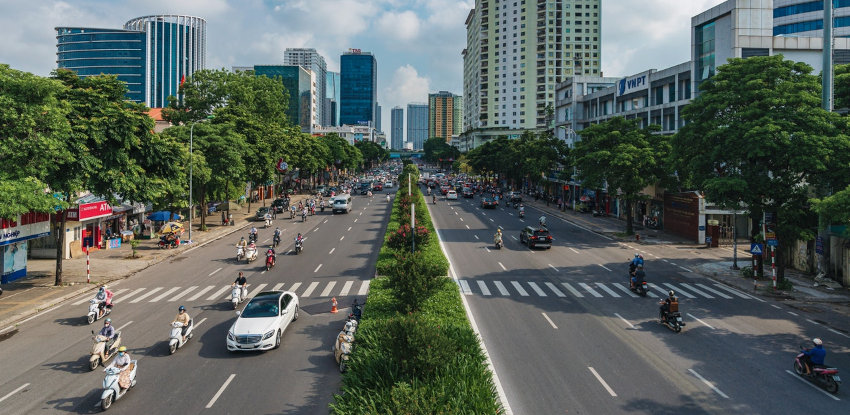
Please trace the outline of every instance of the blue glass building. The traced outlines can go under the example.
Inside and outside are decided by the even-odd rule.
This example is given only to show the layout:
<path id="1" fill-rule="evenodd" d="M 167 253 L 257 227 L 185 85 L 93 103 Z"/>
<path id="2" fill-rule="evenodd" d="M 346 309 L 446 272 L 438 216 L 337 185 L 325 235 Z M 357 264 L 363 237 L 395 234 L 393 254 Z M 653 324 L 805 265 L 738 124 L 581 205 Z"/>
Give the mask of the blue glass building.
<path id="1" fill-rule="evenodd" d="M 774 23 L 773 32 L 774 36 L 790 36 L 823 37 L 823 20 L 824 0 L 813 1 L 809 0 L 775 0 L 773 13 Z M 850 37 L 850 0 L 833 0 L 834 37 Z"/>
<path id="2" fill-rule="evenodd" d="M 428 138 L 429 107 L 427 103 L 409 103 L 407 110 L 407 141 L 412 143 L 414 152 L 424 149 L 424 143 Z"/>
<path id="3" fill-rule="evenodd" d="M 71 69 L 82 77 L 104 74 L 114 74 L 128 85 L 127 99 L 143 103 L 152 108 L 168 106 L 168 96 L 177 96 L 180 83 L 197 71 L 205 68 L 206 22 L 203 18 L 178 15 L 154 15 L 136 18 L 125 23 L 123 29 L 111 29 L 68 27 L 57 27 L 57 67 Z"/>
<path id="4" fill-rule="evenodd" d="M 311 132 L 312 120 L 312 81 L 311 74 L 305 69 L 298 65 L 254 65 L 254 72 L 255 76 L 266 76 L 270 78 L 277 79 L 281 81 L 289 94 L 289 98 L 287 112 L 287 117 L 292 125 L 297 125 L 301 127 L 303 132 Z"/>
<path id="5" fill-rule="evenodd" d="M 103 74 L 117 75 L 118 79 L 126 83 L 128 88 L 127 99 L 136 102 L 144 102 L 146 86 L 145 71 L 145 59 L 146 53 L 144 32 L 115 29 L 81 28 L 74 27 L 57 27 L 57 67 L 71 69 L 81 77 L 95 76 Z"/>
<path id="6" fill-rule="evenodd" d="M 370 53 L 354 50 L 342 54 L 340 64 L 341 71 L 339 118 L 340 125 L 369 125 L 374 127 L 376 123 L 376 117 L 375 113 L 377 102 L 377 63 L 375 57 Z"/>
<path id="7" fill-rule="evenodd" d="M 340 92 L 340 79 L 341 77 L 339 72 L 335 72 L 327 71 L 326 99 L 330 114 L 330 121 L 329 125 L 334 126 L 339 126 L 339 114 Z"/>

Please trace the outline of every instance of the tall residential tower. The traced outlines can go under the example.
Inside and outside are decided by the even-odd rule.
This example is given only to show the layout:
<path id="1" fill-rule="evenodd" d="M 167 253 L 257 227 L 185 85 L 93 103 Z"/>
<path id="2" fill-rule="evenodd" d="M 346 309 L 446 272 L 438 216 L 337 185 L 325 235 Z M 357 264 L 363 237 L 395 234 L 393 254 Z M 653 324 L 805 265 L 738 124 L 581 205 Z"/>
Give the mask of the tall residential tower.
<path id="1" fill-rule="evenodd" d="M 412 143 L 413 149 L 417 151 L 424 149 L 424 143 L 428 138 L 428 104 L 424 103 L 409 103 L 407 109 L 407 141 Z"/>
<path id="2" fill-rule="evenodd" d="M 391 128 L 390 135 L 391 149 L 400 150 L 404 148 L 404 139 L 403 135 L 404 127 L 404 113 L 403 107 L 397 106 L 391 109 Z"/>
<path id="3" fill-rule="evenodd" d="M 312 120 L 312 124 L 325 126 L 331 124 L 329 103 L 326 100 L 326 87 L 327 69 L 325 59 L 312 48 L 287 48 L 284 53 L 284 65 L 299 65 L 312 72 L 312 79 L 314 95 L 311 104 L 313 108 L 314 119 Z"/>
<path id="4" fill-rule="evenodd" d="M 442 137 L 447 143 L 451 142 L 453 136 L 457 136 L 461 134 L 462 130 L 463 108 L 463 97 L 459 96 L 447 91 L 441 91 L 437 93 L 429 94 L 429 111 L 428 138 L 435 137 Z"/>

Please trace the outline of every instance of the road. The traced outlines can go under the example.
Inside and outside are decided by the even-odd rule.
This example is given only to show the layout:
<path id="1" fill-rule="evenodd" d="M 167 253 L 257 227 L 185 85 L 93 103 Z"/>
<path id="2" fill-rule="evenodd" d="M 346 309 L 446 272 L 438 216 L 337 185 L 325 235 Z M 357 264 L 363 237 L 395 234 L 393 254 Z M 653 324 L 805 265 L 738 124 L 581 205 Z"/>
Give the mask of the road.
<path id="1" fill-rule="evenodd" d="M 302 224 L 301 220 L 279 219 L 274 224 L 284 230 L 276 267 L 266 273 L 263 255 L 252 263 L 235 263 L 235 244 L 239 237 L 233 235 L 189 251 L 109 287 L 115 292 L 114 326 L 122 330 L 122 338 L 132 358 L 140 360 L 136 387 L 113 405 L 117 413 L 265 413 L 306 414 L 325 413 L 334 393 L 339 392 L 340 376 L 331 351 L 332 343 L 343 324 L 345 310 L 355 298 L 362 301 L 367 293 L 390 209 L 380 192 L 371 199 L 355 195 L 351 214 L 317 213 Z M 99 330 L 103 323 L 86 324 L 87 301 L 94 292 L 64 303 L 24 323 L 0 338 L 0 414 L 73 413 L 98 413 L 103 370 L 90 371 L 87 367 L 92 329 Z M 300 296 L 301 316 L 284 334 L 281 348 L 263 353 L 228 353 L 225 347 L 225 334 L 236 317 L 229 299 L 229 287 L 240 270 L 247 275 L 250 296 L 264 290 L 290 290 Z M 194 338 L 172 356 L 168 354 L 167 341 L 171 322 L 179 305 L 185 305 L 196 326 Z M 292 240 L 298 231 L 305 235 L 304 252 L 294 255 Z M 274 228 L 259 230 L 260 247 L 269 247 Z M 341 313 L 331 314 L 331 297 L 338 299 Z"/>
<path id="2" fill-rule="evenodd" d="M 458 283 L 488 351 L 513 414 L 597 414 L 604 413 L 691 414 L 849 413 L 845 391 L 833 397 L 790 373 L 798 345 L 814 337 L 822 337 L 828 349 L 827 364 L 849 368 L 848 336 L 817 323 L 814 316 L 772 300 L 760 299 L 718 283 L 690 270 L 699 260 L 690 249 L 659 245 L 636 245 L 619 242 L 557 218 L 548 218 L 548 227 L 555 240 L 551 249 L 530 249 L 517 241 L 522 227 L 535 224 L 542 213 L 529 207 L 523 220 L 512 207 L 480 210 L 478 197 L 449 202 L 442 198 L 428 205 Z M 659 299 L 670 289 L 676 290 L 687 326 L 677 335 L 657 322 Z M 643 253 L 651 289 L 649 298 L 636 297 L 628 290 L 627 263 L 637 251 Z M 491 239 L 497 227 L 503 228 L 505 247 L 495 251 Z"/>

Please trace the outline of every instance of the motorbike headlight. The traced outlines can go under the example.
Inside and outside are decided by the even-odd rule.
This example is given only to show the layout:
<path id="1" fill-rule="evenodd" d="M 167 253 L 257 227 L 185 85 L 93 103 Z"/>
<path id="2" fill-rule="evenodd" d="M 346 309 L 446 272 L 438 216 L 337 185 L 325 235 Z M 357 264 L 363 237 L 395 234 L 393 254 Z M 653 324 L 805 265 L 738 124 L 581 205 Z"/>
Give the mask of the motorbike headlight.
<path id="1" fill-rule="evenodd" d="M 227 335 L 227 338 L 232 341 L 235 341 L 235 334 L 234 336 L 233 332 L 229 331 Z"/>
<path id="2" fill-rule="evenodd" d="M 276 333 L 274 332 L 276 331 L 272 330 L 267 332 L 263 335 L 263 340 L 265 340 L 270 338 Z"/>

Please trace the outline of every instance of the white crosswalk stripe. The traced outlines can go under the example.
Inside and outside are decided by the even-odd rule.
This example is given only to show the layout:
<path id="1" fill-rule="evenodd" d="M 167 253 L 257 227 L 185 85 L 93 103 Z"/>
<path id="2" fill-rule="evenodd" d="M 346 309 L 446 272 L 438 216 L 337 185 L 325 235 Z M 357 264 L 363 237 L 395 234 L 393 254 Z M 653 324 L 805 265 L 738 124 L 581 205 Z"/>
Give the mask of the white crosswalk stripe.
<path id="1" fill-rule="evenodd" d="M 310 296 L 318 285 L 319 285 L 319 282 L 315 281 L 311 283 L 310 284 L 305 291 L 300 295 L 303 297 L 310 297 Z"/>
<path id="2" fill-rule="evenodd" d="M 615 283 L 614 286 L 622 291 L 631 297 L 638 297 L 638 295 L 632 292 L 627 286 L 623 284 L 619 284 Z"/>
<path id="3" fill-rule="evenodd" d="M 259 284 L 251 291 L 249 293 L 248 297 L 251 298 L 255 297 L 258 294 L 269 284 Z"/>
<path id="4" fill-rule="evenodd" d="M 363 296 L 367 295 L 369 287 L 370 281 L 371 280 L 365 280 L 367 281 L 363 281 L 361 285 L 357 295 L 362 296 Z"/>
<path id="5" fill-rule="evenodd" d="M 732 297 L 725 294 L 717 290 L 711 288 L 703 284 L 698 283 L 694 285 L 696 285 L 707 291 L 711 292 L 720 297 L 726 299 L 732 299 Z"/>
<path id="6" fill-rule="evenodd" d="M 689 284 L 685 283 L 681 283 L 681 285 L 690 291 L 695 293 L 706 298 L 707 298 L 711 299 L 716 298 L 711 295 Z"/>
<path id="7" fill-rule="evenodd" d="M 284 283 L 277 283 L 279 284 L 275 284 L 272 288 L 272 291 L 277 291 L 281 290 L 284 285 Z"/>
<path id="8" fill-rule="evenodd" d="M 354 281 L 346 281 L 342 289 L 339 294 L 341 296 L 347 296 L 350 290 L 353 285 Z"/>
<path id="9" fill-rule="evenodd" d="M 566 295 L 561 291 L 553 284 L 549 282 L 546 282 L 545 285 L 559 297 L 565 297 Z"/>
<path id="10" fill-rule="evenodd" d="M 225 287 L 221 287 L 213 293 L 213 294 L 206 298 L 206 301 L 213 301 L 221 298 L 222 295 L 226 292 L 230 292 L 230 291 L 232 287 L 230 286 L 223 286 Z M 227 297 L 223 298 L 226 299 L 230 298 L 230 297 L 229 293 Z"/>
<path id="11" fill-rule="evenodd" d="M 502 296 L 508 296 L 510 295 L 508 291 L 501 281 L 494 281 L 494 284 L 499 291 Z"/>
<path id="12" fill-rule="evenodd" d="M 295 292 L 297 292 L 298 288 L 303 284 L 300 282 L 295 282 L 288 290 L 288 291 Z"/>
<path id="13" fill-rule="evenodd" d="M 478 280 L 477 283 L 483 295 L 488 296 L 492 295 L 489 289 L 484 281 Z"/>
<path id="14" fill-rule="evenodd" d="M 602 283 L 595 283 L 598 287 L 606 292 L 610 295 L 616 298 L 620 298 L 620 295 L 615 292 Z"/>
<path id="15" fill-rule="evenodd" d="M 583 297 L 585 296 L 581 293 L 571 285 L 569 283 L 563 282 L 562 285 L 575 296 L 578 297 Z"/>
<path id="16" fill-rule="evenodd" d="M 596 291 L 586 283 L 579 283 L 578 285 L 580 286 L 586 291 L 595 297 L 599 298 L 604 297 Z"/>
<path id="17" fill-rule="evenodd" d="M 473 294 L 468 283 L 465 279 L 458 280 L 458 281 L 461 291 L 462 295 L 469 295 Z"/>
<path id="18" fill-rule="evenodd" d="M 137 303 L 163 289 L 165 287 L 156 287 L 136 298 L 130 301 L 130 303 Z"/>
<path id="19" fill-rule="evenodd" d="M 187 298 L 186 302 L 187 301 L 194 301 L 196 300 L 206 293 L 216 287 L 212 285 L 210 285 L 194 294 L 192 297 Z"/>
<path id="20" fill-rule="evenodd" d="M 320 297 L 326 297 L 330 296 L 332 289 L 336 284 L 335 280 L 328 283 L 328 284 L 322 292 L 321 291 Z"/>
<path id="21" fill-rule="evenodd" d="M 169 295 L 180 289 L 182 287 L 173 287 L 156 297 L 148 301 L 151 302 L 155 302 L 159 301 L 163 299 Z"/>
<path id="22" fill-rule="evenodd" d="M 117 298 L 113 299 L 113 303 L 116 304 L 124 301 L 128 298 L 136 295 L 144 291 L 146 289 L 144 288 L 140 288 L 128 293 L 123 295 L 119 298 Z"/>
<path id="23" fill-rule="evenodd" d="M 697 297 L 669 283 L 663 283 L 661 284 L 665 286 L 671 290 L 673 290 L 677 296 L 681 295 L 691 299 L 693 299 Z"/>
<path id="24" fill-rule="evenodd" d="M 725 290 L 741 298 L 747 299 L 751 299 L 752 297 L 739 291 L 726 286 L 722 284 L 714 284 L 715 287 Z"/>
<path id="25" fill-rule="evenodd" d="M 191 286 L 184 290 L 182 291 L 173 297 L 168 300 L 170 302 L 174 302 L 198 288 L 198 286 Z"/>
<path id="26" fill-rule="evenodd" d="M 544 297 L 548 296 L 545 293 L 536 283 L 532 282 L 527 282 L 527 283 L 540 297 Z"/>
<path id="27" fill-rule="evenodd" d="M 527 296 L 529 295 L 517 281 L 511 281 L 512 286 L 518 291 L 521 296 Z"/>

